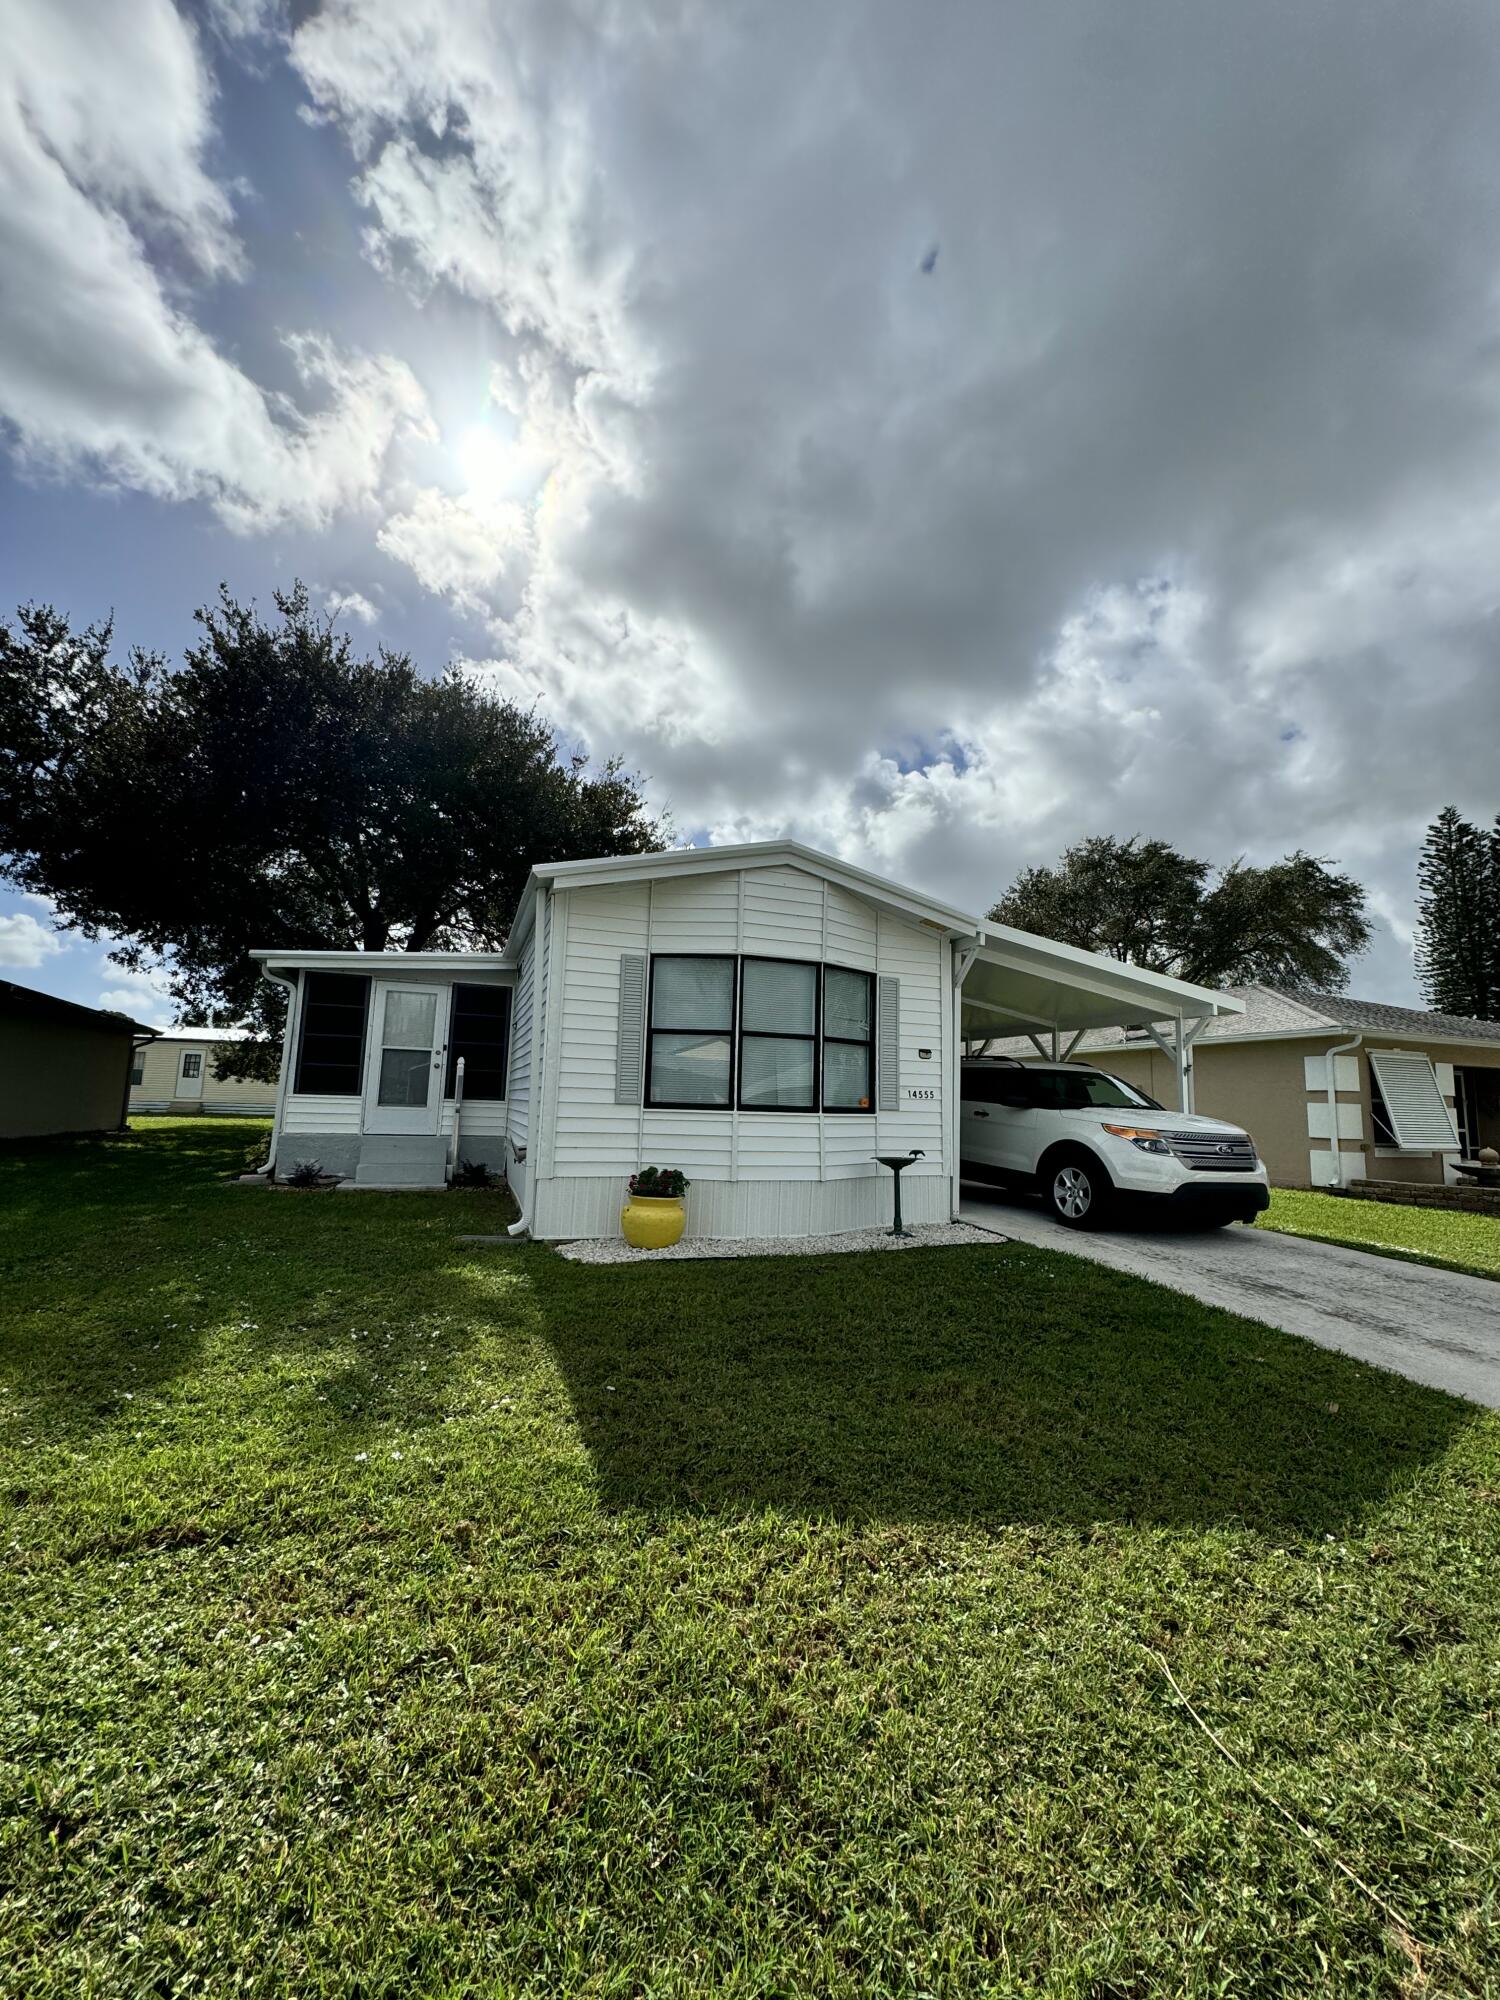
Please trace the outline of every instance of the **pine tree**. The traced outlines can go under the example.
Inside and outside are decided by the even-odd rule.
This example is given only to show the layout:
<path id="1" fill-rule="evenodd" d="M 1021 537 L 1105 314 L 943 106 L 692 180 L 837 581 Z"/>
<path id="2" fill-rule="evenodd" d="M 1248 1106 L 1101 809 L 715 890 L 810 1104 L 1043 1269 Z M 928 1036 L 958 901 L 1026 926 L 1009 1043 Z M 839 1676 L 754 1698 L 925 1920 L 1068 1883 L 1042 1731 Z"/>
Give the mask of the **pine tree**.
<path id="1" fill-rule="evenodd" d="M 1439 1011 L 1483 1019 L 1500 1018 L 1500 828 L 1487 836 L 1448 805 L 1430 826 L 1420 857 L 1416 954 L 1419 983 L 1428 1002 Z"/>

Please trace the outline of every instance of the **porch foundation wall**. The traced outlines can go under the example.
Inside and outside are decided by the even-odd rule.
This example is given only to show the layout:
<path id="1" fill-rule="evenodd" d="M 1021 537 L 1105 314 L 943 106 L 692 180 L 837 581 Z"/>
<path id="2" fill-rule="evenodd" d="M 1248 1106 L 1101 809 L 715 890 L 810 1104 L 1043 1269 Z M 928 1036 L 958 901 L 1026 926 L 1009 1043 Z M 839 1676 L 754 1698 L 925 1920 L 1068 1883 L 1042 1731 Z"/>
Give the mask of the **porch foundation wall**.
<path id="1" fill-rule="evenodd" d="M 377 1145 L 390 1146 L 389 1136 L 300 1131 L 283 1132 L 277 1147 L 276 1173 L 283 1178 L 299 1160 L 317 1160 L 325 1172 L 350 1180 L 355 1176 L 367 1138 Z M 459 1149 L 461 1159 L 484 1165 L 491 1173 L 503 1176 L 506 1168 L 505 1137 L 499 1132 L 473 1133 L 463 1129 Z"/>

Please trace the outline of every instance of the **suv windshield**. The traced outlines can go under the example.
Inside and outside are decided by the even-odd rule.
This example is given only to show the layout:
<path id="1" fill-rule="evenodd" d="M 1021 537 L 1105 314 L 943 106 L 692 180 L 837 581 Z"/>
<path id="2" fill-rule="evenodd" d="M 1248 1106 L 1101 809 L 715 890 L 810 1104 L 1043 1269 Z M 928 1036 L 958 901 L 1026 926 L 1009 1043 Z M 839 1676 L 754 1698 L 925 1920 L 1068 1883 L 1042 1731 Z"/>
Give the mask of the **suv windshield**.
<path id="1" fill-rule="evenodd" d="M 1032 1071 L 1036 1105 L 1043 1109 L 1064 1111 L 1097 1108 L 1121 1108 L 1161 1110 L 1162 1106 L 1155 1100 L 1115 1077 L 1101 1072 L 1080 1069 L 1076 1071 Z"/>

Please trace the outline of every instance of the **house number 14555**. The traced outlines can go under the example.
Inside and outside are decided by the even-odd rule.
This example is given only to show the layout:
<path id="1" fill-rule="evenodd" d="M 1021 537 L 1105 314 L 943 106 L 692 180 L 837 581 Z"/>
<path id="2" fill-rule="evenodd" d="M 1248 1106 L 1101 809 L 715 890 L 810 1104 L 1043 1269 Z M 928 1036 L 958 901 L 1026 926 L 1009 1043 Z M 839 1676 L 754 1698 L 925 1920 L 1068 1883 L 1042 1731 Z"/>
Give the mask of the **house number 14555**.
<path id="1" fill-rule="evenodd" d="M 904 1092 L 907 1102 L 919 1102 L 935 1100 L 938 1094 L 936 1088 L 911 1088 Z"/>

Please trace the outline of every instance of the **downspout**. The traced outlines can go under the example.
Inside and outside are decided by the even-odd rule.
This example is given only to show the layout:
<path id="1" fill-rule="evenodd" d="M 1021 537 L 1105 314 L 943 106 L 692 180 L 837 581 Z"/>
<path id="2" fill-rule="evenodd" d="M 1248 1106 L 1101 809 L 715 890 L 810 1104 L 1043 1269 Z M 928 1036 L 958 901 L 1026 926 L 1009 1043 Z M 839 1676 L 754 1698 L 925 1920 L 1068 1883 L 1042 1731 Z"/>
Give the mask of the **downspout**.
<path id="1" fill-rule="evenodd" d="M 960 1194 L 959 1129 L 963 1055 L 962 1016 L 962 989 L 968 971 L 978 955 L 979 941 L 977 937 L 961 945 L 955 940 L 951 947 L 953 958 L 952 966 L 953 1000 L 951 1023 L 952 1052 L 945 1092 L 944 1119 L 945 1141 L 950 1183 L 950 1221 L 959 1220 Z"/>
<path id="2" fill-rule="evenodd" d="M 256 1171 L 257 1175 L 270 1177 L 274 1172 L 290 1069 L 289 1055 L 300 992 L 300 978 L 293 980 L 273 972 L 267 965 L 263 970 L 266 978 L 284 988 L 289 995 L 286 1022 L 284 1028 L 275 1107 L 266 1163 Z"/>
<path id="3" fill-rule="evenodd" d="M 455 1066 L 454 1102 L 448 1166 L 448 1178 L 450 1185 L 455 1181 L 460 1161 L 461 1133 L 461 1123 L 464 1093 L 465 1058 L 458 1055 Z"/>
<path id="4" fill-rule="evenodd" d="M 1331 1174 L 1330 1187 L 1342 1190 L 1343 1176 L 1336 1087 L 1336 1057 L 1341 1054 L 1354 1052 L 1362 1045 L 1362 1032 L 1347 1042 L 1330 1047 L 1325 1053 L 1326 1077 L 1326 1093 L 1329 1115 L 1331 1159 Z"/>

